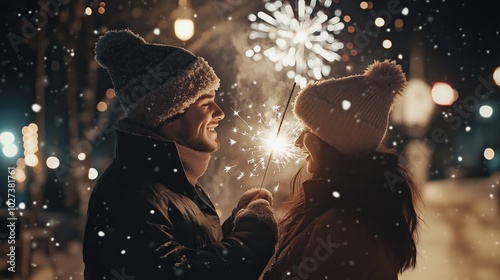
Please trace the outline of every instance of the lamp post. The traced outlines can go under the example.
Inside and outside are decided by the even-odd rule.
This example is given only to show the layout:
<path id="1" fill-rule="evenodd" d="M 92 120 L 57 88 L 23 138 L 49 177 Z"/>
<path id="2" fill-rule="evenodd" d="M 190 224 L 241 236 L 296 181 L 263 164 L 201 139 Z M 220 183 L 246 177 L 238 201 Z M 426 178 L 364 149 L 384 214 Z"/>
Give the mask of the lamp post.
<path id="1" fill-rule="evenodd" d="M 410 75 L 405 92 L 398 100 L 394 106 L 391 118 L 394 124 L 401 125 L 405 127 L 410 138 L 406 146 L 404 154 L 411 164 L 410 169 L 419 185 L 422 185 L 428 181 L 429 177 L 429 165 L 431 161 L 431 152 L 430 148 L 422 139 L 427 131 L 435 109 L 435 104 L 431 96 L 431 87 L 424 80 L 423 51 L 417 47 L 413 49 L 410 62 Z"/>
<path id="2" fill-rule="evenodd" d="M 172 12 L 172 17 L 175 18 L 174 27 L 175 34 L 177 38 L 183 41 L 189 40 L 194 34 L 194 24 L 193 20 L 194 16 L 194 12 L 189 4 L 188 0 L 179 0 L 179 4 L 177 8 Z"/>

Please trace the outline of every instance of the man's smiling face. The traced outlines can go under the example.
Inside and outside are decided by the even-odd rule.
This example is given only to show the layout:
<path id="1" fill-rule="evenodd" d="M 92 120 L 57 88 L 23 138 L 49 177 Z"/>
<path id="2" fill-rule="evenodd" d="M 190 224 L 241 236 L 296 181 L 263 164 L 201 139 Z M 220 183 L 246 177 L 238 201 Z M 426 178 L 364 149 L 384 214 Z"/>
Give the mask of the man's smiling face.
<path id="1" fill-rule="evenodd" d="M 218 125 L 219 121 L 223 119 L 225 115 L 215 101 L 215 92 L 213 91 L 200 97 L 196 102 L 191 105 L 181 114 L 179 118 L 172 122 L 165 125 L 160 129 L 160 133 L 179 144 L 190 148 L 197 151 L 206 152 L 214 152 L 220 148 L 220 144 L 217 139 L 217 133 L 215 129 Z"/>

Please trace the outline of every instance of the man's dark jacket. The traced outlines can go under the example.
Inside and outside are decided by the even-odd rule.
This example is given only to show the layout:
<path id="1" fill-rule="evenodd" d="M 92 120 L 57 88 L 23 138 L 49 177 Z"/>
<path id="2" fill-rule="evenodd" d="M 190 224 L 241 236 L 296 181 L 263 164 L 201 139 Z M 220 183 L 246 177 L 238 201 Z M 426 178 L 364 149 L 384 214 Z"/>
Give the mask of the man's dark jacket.
<path id="1" fill-rule="evenodd" d="M 162 279 L 257 279 L 273 253 L 276 235 L 266 226 L 256 219 L 248 218 L 240 220 L 234 225 L 232 216 L 221 227 L 219 218 L 212 203 L 199 185 L 193 187 L 188 181 L 184 172 L 175 143 L 168 141 L 162 141 L 117 130 L 116 134 L 116 156 L 95 186 L 90 197 L 84 236 L 83 253 L 86 280 L 107 279 L 149 280 Z"/>

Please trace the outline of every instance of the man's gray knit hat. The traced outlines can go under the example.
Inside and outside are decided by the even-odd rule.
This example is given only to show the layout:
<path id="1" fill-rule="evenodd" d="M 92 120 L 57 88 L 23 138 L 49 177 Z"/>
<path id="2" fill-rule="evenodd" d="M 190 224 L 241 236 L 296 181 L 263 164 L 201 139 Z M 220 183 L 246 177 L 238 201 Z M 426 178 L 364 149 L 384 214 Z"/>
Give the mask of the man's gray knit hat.
<path id="1" fill-rule="evenodd" d="M 98 39 L 95 49 L 95 58 L 101 67 L 106 68 L 110 76 L 117 96 L 127 116 L 131 121 L 147 127 L 157 127 L 173 116 L 183 112 L 201 96 L 219 88 L 220 81 L 211 66 L 201 57 L 197 56 L 185 49 L 173 46 L 147 43 L 144 39 L 128 30 L 109 31 Z"/>

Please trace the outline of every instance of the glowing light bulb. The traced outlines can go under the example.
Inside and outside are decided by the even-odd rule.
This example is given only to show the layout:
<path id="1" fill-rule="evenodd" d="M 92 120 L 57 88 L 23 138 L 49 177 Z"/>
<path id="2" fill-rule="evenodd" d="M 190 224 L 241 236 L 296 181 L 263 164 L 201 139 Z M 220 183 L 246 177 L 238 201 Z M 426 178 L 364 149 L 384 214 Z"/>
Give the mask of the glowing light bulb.
<path id="1" fill-rule="evenodd" d="M 177 19 L 174 24 L 175 33 L 177 37 L 178 38 L 183 41 L 187 41 L 187 40 L 191 39 L 194 34 L 194 24 L 192 20 L 188 19 Z"/>

